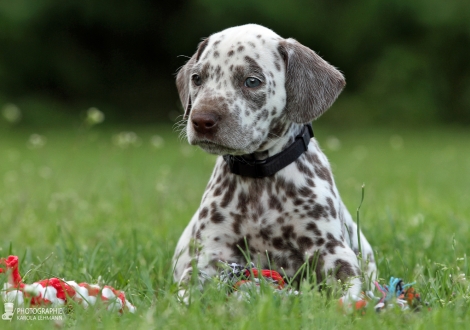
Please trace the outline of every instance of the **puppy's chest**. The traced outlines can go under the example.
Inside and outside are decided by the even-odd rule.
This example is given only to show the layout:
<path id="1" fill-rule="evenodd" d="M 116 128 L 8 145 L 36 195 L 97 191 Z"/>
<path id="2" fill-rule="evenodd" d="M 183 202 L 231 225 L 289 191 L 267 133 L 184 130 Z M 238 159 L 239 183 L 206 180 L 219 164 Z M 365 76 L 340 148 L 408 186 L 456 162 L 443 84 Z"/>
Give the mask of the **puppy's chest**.
<path id="1" fill-rule="evenodd" d="M 246 237 L 260 244 L 260 248 L 266 248 L 265 244 L 272 246 L 281 241 L 286 242 L 308 234 L 310 236 L 321 236 L 321 232 L 317 230 L 311 230 L 313 226 L 312 222 L 319 224 L 330 216 L 329 211 L 329 206 L 321 204 L 317 195 L 319 187 L 309 187 L 303 184 L 300 187 L 293 182 L 281 177 L 258 180 L 245 180 L 237 176 L 229 176 L 222 180 L 218 180 L 216 174 L 209 184 L 205 194 L 199 212 L 199 228 L 206 229 L 203 241 L 214 235 L 221 236 L 227 239 L 233 239 L 239 237 Z"/>
<path id="2" fill-rule="evenodd" d="M 291 195 L 291 192 L 298 191 L 297 187 L 290 187 L 288 183 L 282 182 L 283 188 L 276 188 L 276 182 L 269 183 L 260 181 L 255 184 L 246 184 L 234 185 L 231 190 L 224 190 L 220 192 L 209 189 L 206 193 L 200 209 L 200 218 L 196 238 L 200 239 L 203 246 L 216 253 L 220 260 L 227 260 L 244 264 L 248 255 L 260 262 L 265 267 L 276 265 L 283 268 L 291 276 L 305 260 L 305 253 L 310 254 L 324 243 L 322 226 L 326 223 L 327 211 L 323 206 L 321 211 L 315 208 L 317 204 L 314 189 L 310 188 L 308 194 L 305 188 L 304 195 Z M 230 193 L 231 199 L 225 195 Z"/>

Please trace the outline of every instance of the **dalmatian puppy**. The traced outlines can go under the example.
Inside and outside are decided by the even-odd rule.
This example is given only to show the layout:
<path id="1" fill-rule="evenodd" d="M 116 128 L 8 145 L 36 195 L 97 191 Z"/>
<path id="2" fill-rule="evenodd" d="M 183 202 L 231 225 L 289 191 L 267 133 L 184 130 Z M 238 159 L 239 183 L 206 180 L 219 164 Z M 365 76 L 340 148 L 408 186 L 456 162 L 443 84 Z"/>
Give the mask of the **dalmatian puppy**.
<path id="1" fill-rule="evenodd" d="M 206 278 L 215 276 L 220 272 L 219 261 L 246 265 L 247 257 L 261 267 L 279 271 L 287 277 L 293 277 L 306 262 L 314 266 L 317 279 L 341 280 L 350 283 L 344 297 L 355 299 L 361 293 L 360 267 L 357 256 L 359 252 L 357 227 L 342 201 L 336 187 L 328 161 L 311 132 L 310 124 L 330 107 L 346 84 L 343 75 L 313 51 L 293 39 L 284 39 L 269 29 L 255 23 L 226 29 L 212 35 L 200 43 L 196 52 L 178 72 L 176 81 L 179 94 L 185 113 L 187 138 L 191 145 L 197 145 L 207 152 L 219 156 L 199 207 L 180 238 L 174 256 L 174 279 L 180 283 L 180 297 L 187 301 L 188 293 L 187 286 L 196 265 L 201 286 Z M 365 237 L 359 232 L 366 275 L 369 280 L 374 280 L 376 272 L 373 252 Z"/>

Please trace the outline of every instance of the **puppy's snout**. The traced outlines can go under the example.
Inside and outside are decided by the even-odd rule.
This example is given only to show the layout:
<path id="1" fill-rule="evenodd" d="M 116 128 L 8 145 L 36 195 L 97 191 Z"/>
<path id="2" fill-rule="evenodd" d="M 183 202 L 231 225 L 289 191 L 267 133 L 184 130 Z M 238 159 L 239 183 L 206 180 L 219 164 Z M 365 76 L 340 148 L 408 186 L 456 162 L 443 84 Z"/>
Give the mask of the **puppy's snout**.
<path id="1" fill-rule="evenodd" d="M 213 133 L 215 130 L 219 121 L 219 119 L 217 115 L 210 113 L 193 113 L 191 120 L 193 127 L 195 131 L 202 134 Z"/>

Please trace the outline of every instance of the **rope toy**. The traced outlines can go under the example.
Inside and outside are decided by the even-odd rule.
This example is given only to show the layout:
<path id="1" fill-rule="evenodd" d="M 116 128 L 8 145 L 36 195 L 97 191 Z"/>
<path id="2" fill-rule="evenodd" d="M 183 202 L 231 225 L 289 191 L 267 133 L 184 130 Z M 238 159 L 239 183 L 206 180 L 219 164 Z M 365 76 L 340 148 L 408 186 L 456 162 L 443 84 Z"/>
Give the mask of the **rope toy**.
<path id="1" fill-rule="evenodd" d="M 230 264 L 221 262 L 221 266 L 225 269 L 220 272 L 217 278 L 219 282 L 217 287 L 220 289 L 227 289 L 229 294 L 232 294 L 236 296 L 240 299 L 249 299 L 250 297 L 249 293 L 254 291 L 258 294 L 261 283 L 261 278 L 264 278 L 264 283 L 273 289 L 275 293 L 286 295 L 298 295 L 299 292 L 286 287 L 286 284 L 283 278 L 278 272 L 264 269 L 257 269 L 253 263 L 250 263 L 245 266 L 242 266 L 236 263 L 230 263 Z"/>
<path id="2" fill-rule="evenodd" d="M 0 258 L 0 266 L 4 264 L 5 268 L 0 268 L 0 273 L 6 273 L 8 276 L 8 282 L 4 284 L 1 294 L 4 302 L 16 303 L 19 306 L 23 306 L 26 299 L 30 299 L 30 306 L 48 305 L 56 307 L 64 306 L 70 301 L 74 301 L 86 308 L 90 305 L 94 305 L 99 298 L 107 306 L 107 310 L 114 311 L 121 313 L 128 311 L 132 313 L 136 312 L 136 307 L 127 300 L 123 291 L 117 290 L 110 286 L 101 286 L 97 284 L 80 283 L 78 284 L 74 281 L 67 281 L 57 278 L 51 278 L 28 284 L 23 283 L 19 270 L 19 258 L 16 256 L 10 256 L 7 258 Z"/>
<path id="3" fill-rule="evenodd" d="M 219 282 L 218 289 L 227 289 L 229 294 L 234 295 L 240 299 L 249 299 L 252 292 L 259 293 L 261 278 L 264 278 L 266 284 L 272 288 L 274 293 L 285 295 L 298 295 L 302 293 L 287 287 L 283 277 L 278 272 L 264 269 L 257 269 L 253 263 L 249 263 L 245 267 L 235 263 L 230 264 L 221 262 L 222 270 L 217 278 Z M 375 297 L 371 291 L 364 293 L 359 297 L 341 297 L 338 302 L 341 307 L 349 311 L 365 309 L 370 303 L 375 303 L 374 309 L 378 312 L 387 307 L 399 306 L 402 311 L 410 309 L 414 310 L 418 310 L 420 305 L 420 295 L 416 292 L 412 286 L 414 283 L 405 284 L 401 278 L 390 277 L 389 285 L 381 286 L 377 281 L 374 283 L 377 290 L 381 293 L 381 297 Z"/>
<path id="4" fill-rule="evenodd" d="M 403 310 L 411 309 L 415 310 L 419 309 L 421 303 L 420 294 L 416 292 L 412 286 L 416 282 L 405 284 L 401 278 L 390 277 L 389 285 L 381 286 L 378 282 L 374 282 L 377 289 L 382 295 L 379 300 L 375 307 L 376 310 L 379 311 L 385 307 L 393 305 L 394 303 L 399 306 Z"/>

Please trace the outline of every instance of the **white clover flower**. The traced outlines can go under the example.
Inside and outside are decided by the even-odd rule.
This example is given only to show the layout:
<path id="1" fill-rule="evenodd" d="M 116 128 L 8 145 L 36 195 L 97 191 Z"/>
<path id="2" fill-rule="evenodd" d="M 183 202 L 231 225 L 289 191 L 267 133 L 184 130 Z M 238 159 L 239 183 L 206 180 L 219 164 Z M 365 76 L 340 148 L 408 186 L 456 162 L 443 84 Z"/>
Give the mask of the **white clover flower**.
<path id="1" fill-rule="evenodd" d="M 5 104 L 2 110 L 2 114 L 6 121 L 13 124 L 18 123 L 21 119 L 22 118 L 22 114 L 20 110 L 17 105 L 11 104 Z"/>
<path id="2" fill-rule="evenodd" d="M 189 157 L 188 158 L 193 156 L 195 148 L 190 147 L 192 146 L 187 145 L 183 145 L 180 150 L 181 154 L 185 157 Z"/>
<path id="3" fill-rule="evenodd" d="M 153 147 L 157 149 L 162 148 L 164 144 L 164 140 L 161 136 L 157 135 L 155 135 L 151 137 L 150 142 Z"/>
<path id="4" fill-rule="evenodd" d="M 44 147 L 47 141 L 46 137 L 43 136 L 38 134 L 32 134 L 29 139 L 28 142 L 28 147 L 32 149 L 38 149 Z"/>
<path id="5" fill-rule="evenodd" d="M 466 282 L 466 275 L 464 273 L 460 273 L 459 275 L 458 273 L 457 280 L 459 282 Z"/>
<path id="6" fill-rule="evenodd" d="M 44 179 L 48 179 L 52 176 L 53 172 L 52 169 L 46 166 L 42 166 L 38 171 L 38 175 L 42 178 Z"/>
<path id="7" fill-rule="evenodd" d="M 95 107 L 92 107 L 87 110 L 86 123 L 91 126 L 101 123 L 104 121 L 105 117 L 104 113 Z"/>
<path id="8" fill-rule="evenodd" d="M 163 193 L 167 191 L 168 189 L 168 184 L 164 181 L 157 181 L 155 187 L 156 191 L 160 193 Z"/>
<path id="9" fill-rule="evenodd" d="M 358 146 L 357 146 L 353 149 L 353 153 L 354 157 L 358 160 L 363 160 L 367 157 L 368 153 L 368 149 L 364 146 L 360 145 Z"/>
<path id="10" fill-rule="evenodd" d="M 330 150 L 335 151 L 339 150 L 341 147 L 341 142 L 338 138 L 334 136 L 329 136 L 326 141 L 326 145 Z"/>
<path id="11" fill-rule="evenodd" d="M 137 135 L 135 132 L 121 132 L 113 136 L 112 140 L 115 145 L 121 148 L 127 148 L 133 146 L 140 146 L 141 142 L 141 140 Z"/>

